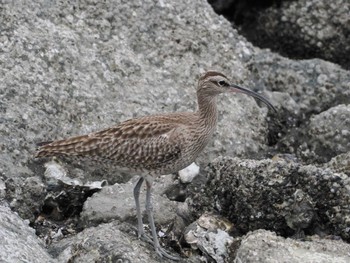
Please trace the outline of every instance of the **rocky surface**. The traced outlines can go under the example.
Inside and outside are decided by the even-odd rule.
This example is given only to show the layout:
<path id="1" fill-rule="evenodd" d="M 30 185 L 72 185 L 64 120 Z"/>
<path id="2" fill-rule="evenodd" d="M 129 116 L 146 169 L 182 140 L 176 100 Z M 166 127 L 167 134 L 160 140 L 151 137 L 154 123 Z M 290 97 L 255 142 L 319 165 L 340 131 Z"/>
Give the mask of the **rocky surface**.
<path id="1" fill-rule="evenodd" d="M 51 254 L 58 255 L 58 262 L 139 262 L 160 262 L 155 254 L 152 255 L 152 250 L 151 246 L 137 239 L 135 234 L 131 239 L 132 234 L 128 233 L 125 233 L 126 229 L 131 227 L 124 224 L 119 221 L 117 221 L 107 224 L 100 224 L 99 226 L 89 228 L 74 236 L 64 239 L 60 242 L 53 244 L 50 249 Z"/>
<path id="2" fill-rule="evenodd" d="M 44 262 L 53 263 L 51 262 L 58 262 L 52 258 L 44 246 L 44 243 L 35 235 L 35 230 L 28 225 L 29 221 L 25 221 L 21 218 L 8 207 L 0 205 L 0 234 L 1 238 L 0 247 L 0 262 L 31 262 L 35 263 Z"/>
<path id="3" fill-rule="evenodd" d="M 239 1 L 209 0 L 213 7 L 219 14 L 223 14 L 239 28 L 241 33 L 250 41 L 261 48 L 269 48 L 291 58 L 296 58 L 300 59 L 321 58 L 338 64 L 347 69 L 350 69 L 350 64 L 349 55 L 350 49 L 348 44 L 350 39 L 350 20 L 349 16 L 350 8 L 350 3 L 346 0 L 339 0 L 335 2 L 330 2 L 326 0 L 271 1 L 237 0 Z"/>
<path id="4" fill-rule="evenodd" d="M 157 225 L 163 246 L 182 257 L 184 262 L 199 262 L 225 259 L 231 263 L 239 252 L 243 255 L 239 242 L 248 231 L 263 228 L 275 231 L 278 235 L 304 237 L 316 234 L 338 236 L 349 242 L 349 135 L 350 73 L 336 64 L 318 59 L 296 61 L 255 47 L 237 32 L 228 21 L 215 13 L 205 0 L 171 2 L 151 0 L 141 1 L 92 1 L 76 3 L 27 1 L 16 3 L 10 1 L 1 3 L 0 66 L 0 202 L 8 206 L 20 216 L 6 208 L 0 213 L 1 231 L 9 236 L 2 261 L 9 262 L 20 259 L 36 262 L 90 262 L 99 261 L 164 262 L 154 255 L 152 246 L 136 239 L 135 222 L 132 175 L 119 172 L 108 166 L 102 167 L 81 162 L 55 160 L 55 166 L 45 160 L 33 160 L 36 143 L 91 132 L 111 126 L 128 118 L 162 112 L 196 110 L 195 87 L 199 74 L 208 69 L 220 70 L 236 83 L 260 92 L 268 97 L 279 113 L 273 114 L 247 96 L 236 95 L 219 97 L 220 118 L 218 128 L 212 141 L 198 160 L 201 170 L 191 183 L 184 184 L 174 176 L 162 177 L 155 183 L 154 201 L 157 212 Z M 235 228 L 226 232 L 210 233 L 213 242 L 201 239 L 202 249 L 195 250 L 181 238 L 185 228 L 202 216 L 203 211 L 213 211 L 228 219 Z M 231 250 L 218 256 L 212 251 L 220 234 L 231 241 L 229 234 L 239 240 L 231 245 Z M 336 10 L 327 5 L 338 5 L 338 12 L 343 13 L 343 2 L 328 4 L 321 2 L 316 11 L 326 12 L 329 19 Z M 339 56 L 328 49 L 336 47 L 336 40 L 328 47 L 327 42 L 320 47 L 330 60 L 338 62 Z M 327 251 L 339 246 L 339 251 L 347 244 L 343 242 L 330 240 L 324 243 Z M 305 1 L 286 1 L 283 5 L 286 14 L 291 14 L 289 6 L 301 6 Z M 304 12 L 303 23 L 308 24 L 310 15 Z M 25 219 L 36 229 L 36 238 Z M 296 262 L 300 262 L 297 255 L 291 255 Z M 46 251 L 39 238 L 48 246 Z M 229 156 L 214 160 L 218 155 Z M 339 46 L 344 40 L 340 34 Z M 207 173 L 203 169 L 208 162 Z M 277 235 L 275 240 L 284 240 Z M 317 5 L 312 0 L 310 6 Z"/>
<path id="5" fill-rule="evenodd" d="M 184 237 L 187 243 L 190 244 L 192 249 L 202 251 L 200 252 L 212 259 L 216 262 L 220 263 L 229 261 L 228 247 L 230 247 L 233 242 L 233 238 L 229 235 L 232 225 L 228 220 L 219 216 L 210 214 L 203 214 L 194 222 L 187 227 L 184 232 Z"/>
<path id="6" fill-rule="evenodd" d="M 324 164 L 323 167 L 326 168 L 330 168 L 335 171 L 337 172 L 341 172 L 347 174 L 349 177 L 350 175 L 350 152 L 348 152 L 346 153 L 337 155 L 336 157 L 332 158 L 329 162 Z"/>
<path id="7" fill-rule="evenodd" d="M 293 153 L 304 162 L 313 163 L 320 163 L 327 162 L 333 157 L 349 150 L 348 142 L 339 142 L 346 139 L 348 127 L 346 119 L 348 105 L 350 101 L 350 73 L 335 65 L 318 59 L 298 61 L 283 59 L 279 56 L 266 51 L 261 51 L 253 57 L 247 65 L 251 72 L 252 78 L 261 86 L 272 91 L 269 96 L 274 101 L 278 108 L 278 116 L 269 120 L 269 143 L 276 149 L 275 153 Z M 329 126 L 332 121 L 333 125 Z"/>
<path id="8" fill-rule="evenodd" d="M 314 159 L 319 160 L 323 163 L 330 160 L 330 158 L 344 153 L 350 152 L 350 105 L 341 104 L 323 112 L 310 118 L 310 121 L 306 127 L 306 138 L 305 143 L 301 145 L 301 154 L 306 155 L 310 153 L 314 153 Z"/>
<path id="9" fill-rule="evenodd" d="M 204 211 L 218 213 L 226 217 L 235 224 L 236 231 L 240 234 L 244 234 L 250 231 L 262 228 L 274 231 L 280 235 L 288 237 L 298 235 L 302 231 L 308 234 L 331 235 L 341 236 L 345 240 L 350 240 L 349 222 L 350 214 L 349 204 L 350 198 L 350 180 L 346 174 L 333 172 L 331 169 L 317 168 L 311 165 L 305 166 L 285 158 L 276 156 L 273 160 L 242 160 L 237 158 L 225 157 L 218 158 L 207 167 L 207 183 L 204 191 L 198 190 L 193 196 L 190 207 L 197 216 L 201 215 Z"/>
<path id="10" fill-rule="evenodd" d="M 350 69 L 350 62 L 349 58 L 350 48 L 348 44 L 350 40 L 350 20 L 349 16 L 350 8 L 350 2 L 345 0 L 340 0 L 336 2 L 331 2 L 324 0 L 300 0 L 298 1 L 283 1 L 280 7 L 276 8 L 276 6 L 267 9 L 260 14 L 256 24 L 255 34 L 250 35 L 253 42 L 257 43 L 262 47 L 269 47 L 275 50 L 282 51 L 282 53 L 294 58 L 312 58 L 316 57 L 337 63 L 345 68 Z"/>
<path id="11" fill-rule="evenodd" d="M 321 239 L 316 236 L 312 236 L 308 241 L 301 241 L 290 239 L 285 239 L 276 235 L 275 233 L 262 230 L 258 230 L 248 234 L 242 239 L 240 247 L 237 252 L 235 262 L 280 262 L 297 263 L 301 262 L 310 263 L 316 262 L 323 263 L 333 262 L 331 263 L 345 263 L 350 261 L 350 257 L 349 253 L 350 245 L 342 242 L 328 239 Z"/>
<path id="12" fill-rule="evenodd" d="M 108 222 L 114 219 L 130 222 L 131 221 L 136 223 L 136 211 L 133 194 L 133 189 L 138 180 L 138 176 L 128 182 L 123 184 L 117 184 L 110 186 L 105 186 L 102 190 L 86 200 L 81 215 L 82 220 L 87 224 L 97 224 L 103 222 Z M 172 176 L 162 176 L 161 178 L 157 178 L 154 183 L 153 202 L 154 218 L 158 225 L 168 225 L 176 218 L 177 202 L 169 200 L 164 194 L 165 191 L 173 181 Z M 140 200 L 140 204 L 143 210 L 145 207 L 145 197 L 146 193 L 145 189 L 141 189 Z M 144 218 L 147 219 L 146 211 L 144 211 Z"/>

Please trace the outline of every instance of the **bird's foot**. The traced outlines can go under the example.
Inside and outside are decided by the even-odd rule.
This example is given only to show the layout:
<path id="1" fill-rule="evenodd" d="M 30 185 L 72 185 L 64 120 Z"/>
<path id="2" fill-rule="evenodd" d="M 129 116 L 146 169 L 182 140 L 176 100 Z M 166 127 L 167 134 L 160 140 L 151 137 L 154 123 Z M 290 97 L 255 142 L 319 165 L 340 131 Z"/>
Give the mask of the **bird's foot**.
<path id="1" fill-rule="evenodd" d="M 156 252 L 161 258 L 164 257 L 171 260 L 176 261 L 182 260 L 180 259 L 182 258 L 175 256 L 174 256 L 169 253 L 164 249 L 159 246 L 160 247 L 155 248 Z"/>
<path id="2" fill-rule="evenodd" d="M 174 261 L 178 261 L 182 259 L 181 258 L 176 256 L 171 255 L 171 254 L 164 249 L 159 245 L 158 247 L 155 247 L 155 250 L 158 255 L 162 258 L 164 258 L 163 257 Z M 138 233 L 138 237 L 139 239 L 152 245 L 153 247 L 154 245 L 154 243 L 152 238 L 144 233 L 143 231 L 142 233 Z"/>
<path id="3" fill-rule="evenodd" d="M 173 256 L 168 252 L 160 246 L 155 248 L 156 252 L 160 257 L 164 257 L 175 261 L 178 261 L 182 258 L 174 256 Z M 154 245 L 154 243 L 151 237 L 150 237 L 144 233 L 143 233 L 140 238 L 142 240 L 152 245 Z"/>
<path id="4" fill-rule="evenodd" d="M 134 229 L 137 234 L 137 238 L 152 245 L 154 244 L 153 240 L 150 236 L 146 235 L 146 234 L 142 228 L 141 229 L 134 227 L 131 228 L 135 228 Z"/>
<path id="5" fill-rule="evenodd" d="M 152 245 L 155 243 L 153 242 L 152 238 L 144 233 L 143 233 L 137 237 L 139 238 L 139 239 L 148 243 Z"/>

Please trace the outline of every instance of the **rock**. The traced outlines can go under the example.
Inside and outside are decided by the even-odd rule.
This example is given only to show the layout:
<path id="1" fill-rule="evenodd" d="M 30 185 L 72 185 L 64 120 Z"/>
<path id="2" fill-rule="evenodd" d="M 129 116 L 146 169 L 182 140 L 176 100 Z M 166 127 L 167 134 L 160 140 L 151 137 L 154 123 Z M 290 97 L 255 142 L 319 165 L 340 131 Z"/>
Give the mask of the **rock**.
<path id="1" fill-rule="evenodd" d="M 31 228 L 28 224 L 30 222 L 22 220 L 17 214 L 13 212 L 7 207 L 0 205 L 0 234 L 1 238 L 0 247 L 0 261 L 3 262 L 49 262 L 47 263 L 58 262 L 50 256 L 46 250 L 42 241 L 35 235 L 35 230 Z"/>
<path id="2" fill-rule="evenodd" d="M 203 253 L 213 259 L 214 261 L 219 263 L 228 262 L 228 256 L 227 247 L 231 245 L 234 239 L 227 232 L 231 231 L 232 225 L 228 220 L 219 216 L 210 214 L 203 214 L 200 218 L 187 227 L 184 233 L 184 237 L 187 243 L 190 244 L 193 249 L 199 249 Z"/>
<path id="3" fill-rule="evenodd" d="M 156 254 L 153 247 L 143 241 L 137 239 L 135 234 L 133 238 L 130 233 L 125 232 L 126 226 L 117 221 L 106 224 L 101 224 L 96 227 L 87 228 L 82 232 L 74 236 L 62 240 L 53 244 L 50 248 L 51 253 L 58 256 L 58 262 L 134 262 L 149 262 L 153 263 L 158 262 L 164 262 L 164 259 L 160 259 Z"/>
<path id="4" fill-rule="evenodd" d="M 43 201 L 47 193 L 45 184 L 40 177 L 35 176 L 31 176 L 26 178 L 19 188 L 18 183 L 22 181 L 18 178 L 10 178 L 5 181 L 6 195 L 6 199 L 10 201 L 10 207 L 18 212 L 21 217 L 28 219 L 32 222 L 35 220 L 36 216 L 40 213 Z"/>
<path id="5" fill-rule="evenodd" d="M 261 9 L 257 12 L 254 12 L 261 3 L 253 3 L 250 7 L 250 17 L 245 19 L 241 27 L 241 33 L 247 37 L 249 41 L 262 48 L 269 48 L 291 58 L 319 58 L 336 63 L 349 70 L 350 61 L 349 58 L 350 47 L 349 49 L 350 22 L 349 15 L 350 6 L 349 1 L 343 0 L 336 2 L 330 2 L 326 0 L 300 0 L 298 1 L 281 1 L 265 9 Z M 247 16 L 248 11 L 243 15 Z"/>
<path id="6" fill-rule="evenodd" d="M 350 152 L 349 152 L 342 154 L 338 155 L 333 158 L 327 163 L 323 165 L 326 168 L 330 168 L 336 172 L 340 173 L 344 173 L 350 176 Z"/>
<path id="7" fill-rule="evenodd" d="M 330 124 L 324 117 L 324 116 L 337 122 L 341 125 L 342 129 L 346 131 L 345 125 L 347 121 L 342 122 L 342 115 L 347 113 L 345 109 L 350 102 L 350 76 L 348 72 L 333 64 L 318 60 L 306 60 L 297 62 L 283 59 L 268 52 L 262 51 L 253 58 L 249 63 L 252 73 L 261 83 L 261 85 L 273 91 L 269 96 L 274 98 L 278 112 L 277 116 L 270 118 L 269 123 L 269 142 L 273 147 L 275 153 L 291 153 L 308 163 L 318 162 L 319 163 L 328 161 L 333 157 L 347 150 L 346 145 L 340 146 L 339 143 L 344 136 L 340 135 L 336 137 L 328 136 L 326 146 L 319 145 L 323 135 L 337 135 L 337 131 L 326 131 L 330 129 L 325 127 Z M 327 80 L 321 84 L 316 81 L 322 75 L 328 75 Z M 319 138 L 312 138 L 316 129 L 324 129 L 319 131 L 318 130 Z M 335 108 L 336 113 L 331 114 L 333 108 Z M 315 131 L 309 131 L 312 127 Z M 321 114 L 319 118 L 317 114 Z M 312 126 L 309 125 L 313 122 Z"/>
<path id="8" fill-rule="evenodd" d="M 71 178 L 68 176 L 64 166 L 55 161 L 50 161 L 46 163 L 45 163 L 44 167 L 46 168 L 44 175 L 47 183 L 49 187 L 54 188 L 58 187 L 59 184 L 63 184 L 67 186 L 67 187 L 72 186 L 76 186 L 85 187 L 91 189 L 91 190 L 96 189 L 100 189 L 104 186 L 108 184 L 106 180 L 99 181 L 95 181 L 91 182 L 86 180 L 86 178 L 80 178 L 82 179 L 75 178 Z M 85 183 L 81 181 L 83 181 L 88 181 Z M 77 173 L 73 174 L 76 175 Z"/>
<path id="9" fill-rule="evenodd" d="M 308 194 L 298 188 L 293 194 L 294 200 L 288 200 L 292 202 L 280 205 L 285 206 L 286 210 L 285 219 L 288 226 L 292 229 L 296 231 L 295 236 L 299 236 L 301 231 L 309 227 L 315 218 L 316 211 L 315 210 L 315 205 L 312 200 L 312 199 Z"/>
<path id="10" fill-rule="evenodd" d="M 137 183 L 138 177 L 136 177 L 124 184 L 116 184 L 112 186 L 105 186 L 102 190 L 86 200 L 81 215 L 82 220 L 88 225 L 95 225 L 102 222 L 109 222 L 114 219 L 124 222 L 135 222 L 136 226 L 136 211 L 133 190 L 136 183 Z M 162 232 L 167 232 L 168 228 L 174 221 L 176 217 L 177 202 L 171 201 L 162 194 L 162 192 L 171 181 L 171 176 L 165 176 L 156 179 L 153 188 L 152 205 L 153 203 L 154 218 L 157 225 L 161 225 Z M 145 210 L 145 187 L 142 187 L 140 197 L 140 205 L 143 212 L 144 223 L 149 222 Z"/>
<path id="11" fill-rule="evenodd" d="M 192 198 L 188 200 L 190 210 L 197 218 L 205 211 L 216 212 L 230 220 L 235 226 L 238 232 L 242 234 L 262 228 L 273 231 L 282 236 L 294 236 L 300 228 L 309 234 L 338 235 L 345 240 L 350 240 L 349 222 L 350 214 L 348 207 L 350 181 L 347 175 L 333 172 L 329 169 L 318 168 L 311 165 L 306 166 L 293 162 L 280 159 L 275 161 L 269 160 L 242 160 L 237 158 L 219 157 L 207 167 L 208 181 L 202 187 L 205 191 L 198 191 L 193 193 Z"/>
<path id="12" fill-rule="evenodd" d="M 4 198 L 5 200 L 6 194 L 6 187 L 5 183 L 1 178 L 0 181 L 0 200 L 1 202 Z"/>
<path id="13" fill-rule="evenodd" d="M 192 163 L 192 164 L 185 168 L 186 169 L 181 170 L 178 172 L 180 180 L 183 183 L 188 183 L 192 182 L 193 178 L 199 174 L 199 166 L 194 163 Z"/>
<path id="14" fill-rule="evenodd" d="M 348 105 L 339 105 L 312 117 L 306 129 L 306 143 L 300 147 L 300 155 L 302 155 L 304 159 L 308 159 L 312 158 L 319 162 L 325 162 L 330 160 L 331 158 L 340 154 L 350 152 L 350 104 Z"/>
<path id="15" fill-rule="evenodd" d="M 350 100 L 350 75 L 347 71 L 334 64 L 317 59 L 297 61 L 285 59 L 268 51 L 263 50 L 252 58 L 248 65 L 253 75 L 258 81 L 259 84 L 271 91 L 277 92 L 279 118 L 297 117 L 299 121 L 303 123 L 313 114 L 317 114 L 329 109 L 340 104 L 347 104 Z M 280 96 L 282 92 L 284 97 Z M 326 80 L 323 76 L 327 76 Z M 273 93 L 269 96 L 273 97 Z"/>
<path id="16" fill-rule="evenodd" d="M 309 241 L 301 241 L 280 237 L 273 232 L 262 230 L 256 230 L 258 231 L 249 232 L 246 236 L 242 238 L 241 244 L 237 252 L 234 262 L 245 262 L 249 263 L 268 262 L 278 262 L 301 263 L 311 263 L 315 262 L 322 263 L 344 263 L 350 261 L 349 251 L 350 245 L 340 241 L 326 239 L 322 239 L 316 236 L 312 236 Z"/>

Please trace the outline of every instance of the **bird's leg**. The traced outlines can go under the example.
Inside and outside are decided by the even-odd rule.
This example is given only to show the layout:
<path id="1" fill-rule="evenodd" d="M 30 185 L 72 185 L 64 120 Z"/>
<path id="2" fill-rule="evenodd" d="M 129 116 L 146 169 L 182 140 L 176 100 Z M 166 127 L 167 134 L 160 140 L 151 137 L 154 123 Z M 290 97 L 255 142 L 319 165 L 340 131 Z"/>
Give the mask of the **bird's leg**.
<path id="1" fill-rule="evenodd" d="M 151 229 L 153 240 L 153 244 L 157 254 L 161 257 L 165 257 L 172 260 L 177 261 L 181 259 L 178 257 L 173 256 L 168 253 L 160 246 L 156 231 L 153 215 L 153 207 L 151 201 L 151 199 L 152 181 L 146 178 L 146 211 L 148 215 L 149 223 Z"/>
<path id="2" fill-rule="evenodd" d="M 135 186 L 133 191 L 134 195 L 135 202 L 136 206 L 137 216 L 138 225 L 137 230 L 137 234 L 139 239 L 142 239 L 147 242 L 153 245 L 153 241 L 150 237 L 145 234 L 143 226 L 142 216 L 140 206 L 139 198 L 140 194 L 140 190 L 144 179 L 145 178 L 141 177 L 140 178 Z"/>
<path id="3" fill-rule="evenodd" d="M 133 191 L 136 207 L 137 216 L 138 226 L 138 238 L 142 238 L 140 237 L 144 235 L 143 223 L 142 220 L 142 216 L 141 212 L 139 199 L 140 193 L 140 189 L 145 178 L 141 177 L 140 178 L 135 186 Z"/>

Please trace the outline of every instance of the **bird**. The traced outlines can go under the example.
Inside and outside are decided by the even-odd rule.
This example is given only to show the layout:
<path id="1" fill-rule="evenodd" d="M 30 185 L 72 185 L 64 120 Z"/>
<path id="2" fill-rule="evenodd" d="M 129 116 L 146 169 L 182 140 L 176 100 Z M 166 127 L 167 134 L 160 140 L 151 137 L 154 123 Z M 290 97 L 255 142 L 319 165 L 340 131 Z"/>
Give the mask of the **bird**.
<path id="1" fill-rule="evenodd" d="M 51 142 L 40 146 L 35 154 L 35 158 L 50 157 L 82 158 L 105 163 L 110 163 L 117 168 L 140 174 L 140 177 L 133 190 L 136 208 L 138 238 L 148 239 L 152 243 L 157 254 L 173 260 L 179 260 L 179 258 L 170 254 L 160 246 L 155 227 L 151 197 L 153 177 L 175 173 L 193 163 L 211 139 L 216 128 L 218 120 L 217 98 L 219 94 L 230 93 L 242 93 L 256 98 L 276 112 L 275 108 L 266 98 L 251 90 L 232 83 L 224 74 L 216 71 L 208 71 L 200 75 L 196 91 L 198 108 L 194 112 L 178 112 L 158 114 L 131 119 L 101 131 Z M 146 201 L 145 205 L 152 236 L 152 240 L 146 236 L 144 230 L 139 199 L 141 186 L 145 180 L 146 186 Z"/>

